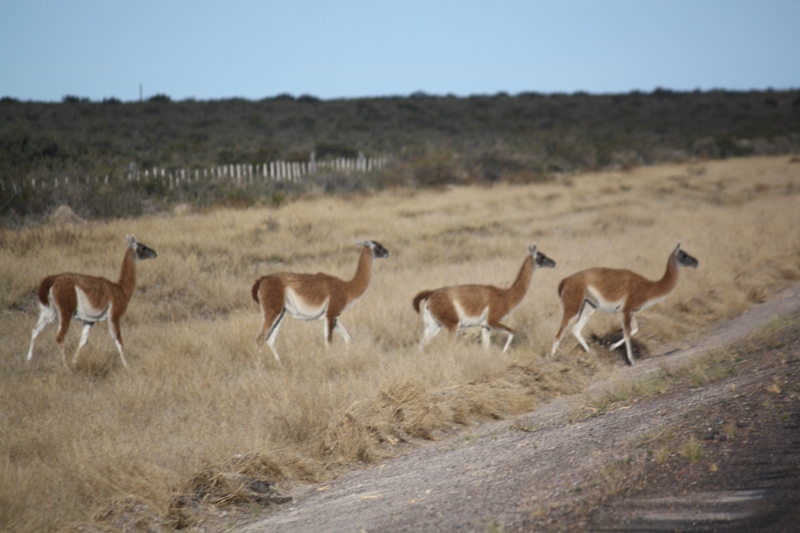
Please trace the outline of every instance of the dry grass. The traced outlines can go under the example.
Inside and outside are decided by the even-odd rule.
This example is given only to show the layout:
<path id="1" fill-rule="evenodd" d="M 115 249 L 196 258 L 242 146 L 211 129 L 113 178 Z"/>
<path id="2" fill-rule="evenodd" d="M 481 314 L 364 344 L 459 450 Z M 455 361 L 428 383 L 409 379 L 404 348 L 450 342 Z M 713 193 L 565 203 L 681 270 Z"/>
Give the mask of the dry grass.
<path id="1" fill-rule="evenodd" d="M 702 443 L 694 437 L 692 437 L 681 447 L 681 455 L 689 462 L 693 463 L 702 459 L 703 455 Z"/>
<path id="2" fill-rule="evenodd" d="M 370 197 L 312 199 L 273 209 L 224 210 L 59 227 L 44 226 L 0 234 L 0 530 L 57 532 L 91 522 L 110 530 L 133 529 L 130 518 L 167 527 L 191 527 L 192 515 L 175 507 L 182 494 L 195 497 L 222 472 L 234 471 L 280 483 L 331 478 L 344 468 L 383 459 L 414 438 L 436 438 L 472 421 L 518 414 L 555 395 L 572 393 L 623 364 L 624 354 L 598 350 L 598 356 L 584 355 L 570 335 L 565 338 L 558 361 L 546 357 L 561 314 L 555 288 L 562 277 L 589 266 L 629 267 L 651 278 L 659 277 L 676 242 L 699 259 L 701 268 L 687 272 L 671 297 L 639 315 L 639 340 L 653 350 L 711 323 L 737 314 L 800 276 L 800 166 L 782 157 L 645 168 L 630 172 L 583 175 L 544 185 L 469 187 L 432 192 L 391 191 Z M 105 326 L 95 328 L 75 373 L 62 368 L 52 325 L 40 336 L 32 363 L 23 361 L 36 317 L 35 291 L 43 275 L 68 270 L 117 277 L 127 234 L 132 232 L 160 256 L 140 264 L 138 288 L 121 328 L 132 369 L 123 371 Z M 351 277 L 359 254 L 354 242 L 368 238 L 380 241 L 392 254 L 374 264 L 372 284 L 363 298 L 341 317 L 354 340 L 346 349 L 338 335 L 325 351 L 321 324 L 285 320 L 277 341 L 285 366 L 278 367 L 267 350 L 259 360 L 253 340 L 261 318 L 248 290 L 257 276 L 278 270 L 319 271 Z M 489 354 L 481 350 L 470 330 L 454 342 L 441 333 L 423 353 L 416 349 L 423 327 L 410 302 L 418 290 L 465 282 L 510 284 L 533 240 L 558 266 L 536 272 L 528 296 L 507 323 L 519 332 L 505 358 L 496 339 Z M 615 332 L 619 319 L 595 315 L 585 334 Z M 79 328 L 74 323 L 67 339 L 68 351 L 76 346 Z"/>

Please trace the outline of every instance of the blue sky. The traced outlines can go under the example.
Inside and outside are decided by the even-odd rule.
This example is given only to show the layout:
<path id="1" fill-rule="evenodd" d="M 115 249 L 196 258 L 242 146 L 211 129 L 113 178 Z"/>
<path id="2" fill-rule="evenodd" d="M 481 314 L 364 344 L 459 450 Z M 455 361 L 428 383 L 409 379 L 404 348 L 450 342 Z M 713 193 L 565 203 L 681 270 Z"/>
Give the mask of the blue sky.
<path id="1" fill-rule="evenodd" d="M 665 88 L 676 90 L 800 88 L 800 0 L 528 0 L 390 1 L 370 0 L 228 0 L 217 2 L 202 0 L 0 0 L 0 95 L 35 101 L 59 101 L 66 95 L 102 99 L 138 100 L 141 85 L 144 98 L 163 93 L 176 100 L 232 98 L 260 99 L 283 93 L 312 95 L 323 99 L 405 95 L 417 92 L 458 95 L 533 92 L 569 92 L 612 93 Z"/>

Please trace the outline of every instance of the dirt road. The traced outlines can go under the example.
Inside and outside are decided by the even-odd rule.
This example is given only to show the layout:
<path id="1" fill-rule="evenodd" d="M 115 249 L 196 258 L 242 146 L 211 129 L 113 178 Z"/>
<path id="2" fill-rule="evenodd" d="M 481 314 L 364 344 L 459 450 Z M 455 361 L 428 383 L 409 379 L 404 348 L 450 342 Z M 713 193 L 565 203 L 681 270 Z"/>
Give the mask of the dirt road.
<path id="1" fill-rule="evenodd" d="M 236 529 L 239 533 L 265 531 L 669 531 L 795 531 L 800 513 L 800 286 L 796 284 L 765 303 L 678 346 L 669 347 L 632 367 L 621 369 L 611 382 L 599 382 L 580 395 L 557 399 L 531 413 L 511 420 L 484 424 L 458 436 L 428 445 L 384 464 L 351 473 L 327 484 L 297 487 L 291 494 L 294 500 L 269 515 Z M 596 398 L 625 380 L 701 372 L 693 361 L 711 353 L 730 361 L 730 376 L 711 376 L 694 386 L 691 379 L 676 379 L 663 393 L 602 408 L 587 409 L 588 398 Z"/>

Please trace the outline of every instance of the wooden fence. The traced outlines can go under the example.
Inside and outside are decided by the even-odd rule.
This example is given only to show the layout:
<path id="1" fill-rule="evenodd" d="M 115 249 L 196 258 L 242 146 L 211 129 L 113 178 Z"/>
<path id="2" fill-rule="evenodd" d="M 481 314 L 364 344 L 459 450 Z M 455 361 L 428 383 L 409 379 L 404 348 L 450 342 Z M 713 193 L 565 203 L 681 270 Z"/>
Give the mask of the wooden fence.
<path id="1" fill-rule="evenodd" d="M 27 178 L 20 183 L 14 182 L 6 183 L 0 179 L 0 192 L 15 194 L 19 192 L 21 187 L 36 190 L 64 187 L 68 187 L 72 184 L 108 184 L 110 179 L 133 181 L 160 181 L 172 189 L 184 183 L 191 183 L 205 181 L 234 183 L 238 186 L 252 184 L 260 180 L 288 181 L 299 182 L 305 177 L 324 172 L 343 174 L 368 173 L 384 167 L 388 161 L 385 157 L 375 158 L 365 158 L 362 153 L 356 158 L 343 158 L 321 161 L 317 161 L 312 153 L 310 159 L 306 162 L 276 161 L 260 164 L 233 164 L 194 169 L 157 167 L 149 169 L 138 169 L 135 163 L 131 163 L 127 172 L 116 177 L 107 175 L 103 178 L 95 177 L 77 177 Z"/>

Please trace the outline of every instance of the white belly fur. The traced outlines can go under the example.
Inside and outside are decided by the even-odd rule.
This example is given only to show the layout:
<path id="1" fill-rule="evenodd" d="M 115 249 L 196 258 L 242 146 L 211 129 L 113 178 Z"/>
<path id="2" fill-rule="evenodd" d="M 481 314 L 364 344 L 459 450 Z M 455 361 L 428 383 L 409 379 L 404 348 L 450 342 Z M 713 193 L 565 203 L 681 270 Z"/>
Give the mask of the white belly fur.
<path id="1" fill-rule="evenodd" d="M 94 307 L 85 293 L 81 288 L 77 287 L 76 286 L 77 306 L 74 316 L 77 320 L 88 323 L 92 323 L 102 321 L 107 319 L 111 305 L 110 303 L 105 309 L 99 309 Z"/>
<path id="2" fill-rule="evenodd" d="M 285 299 L 285 310 L 297 319 L 310 321 L 322 318 L 326 312 L 329 300 L 327 298 L 320 306 L 315 306 L 309 305 L 300 298 L 291 288 L 287 288 Z"/>
<path id="3" fill-rule="evenodd" d="M 624 298 L 618 301 L 612 301 L 604 299 L 594 288 L 590 286 L 587 289 L 586 299 L 595 306 L 596 310 L 607 313 L 615 313 L 619 312 L 624 304 L 625 300 Z"/>
<path id="4" fill-rule="evenodd" d="M 476 316 L 470 314 L 465 311 L 458 301 L 454 301 L 454 304 L 459 321 L 460 327 L 471 327 L 485 325 L 488 314 L 488 307 L 483 309 L 481 314 Z"/>

